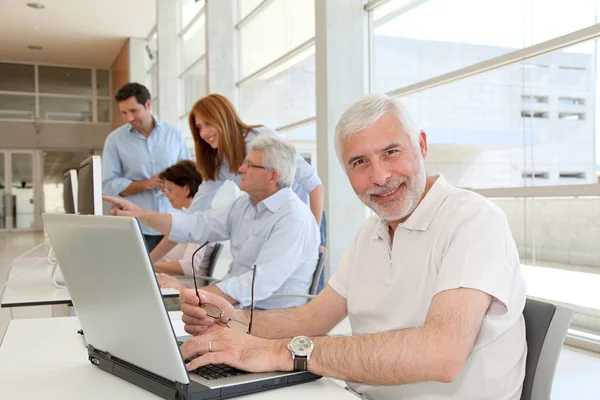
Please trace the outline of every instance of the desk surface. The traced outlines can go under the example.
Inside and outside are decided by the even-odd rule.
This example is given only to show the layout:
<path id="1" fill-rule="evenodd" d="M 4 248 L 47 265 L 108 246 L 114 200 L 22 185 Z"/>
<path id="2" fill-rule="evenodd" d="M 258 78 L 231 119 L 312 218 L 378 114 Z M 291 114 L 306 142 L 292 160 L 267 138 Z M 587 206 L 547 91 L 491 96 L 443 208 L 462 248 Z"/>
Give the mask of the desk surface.
<path id="1" fill-rule="evenodd" d="M 124 398 L 132 400 L 139 399 L 159 399 L 155 395 L 95 367 L 87 361 L 87 352 L 82 337 L 76 333 L 80 325 L 77 317 L 12 320 L 0 349 L 0 398 L 15 399 L 72 399 L 82 398 L 91 399 Z M 310 398 L 343 399 L 357 399 L 331 379 L 323 378 L 317 381 L 290 387 L 272 390 L 239 398 L 270 400 Z M 177 314 L 171 318 L 177 319 Z"/>
<path id="2" fill-rule="evenodd" d="M 62 304 L 72 305 L 70 295 L 67 289 L 54 286 L 51 276 L 52 266 L 43 260 L 38 259 L 30 262 L 20 262 L 13 265 L 2 297 L 1 308 L 12 307 L 53 305 Z M 179 292 L 174 289 L 163 289 L 163 297 L 177 297 Z"/>

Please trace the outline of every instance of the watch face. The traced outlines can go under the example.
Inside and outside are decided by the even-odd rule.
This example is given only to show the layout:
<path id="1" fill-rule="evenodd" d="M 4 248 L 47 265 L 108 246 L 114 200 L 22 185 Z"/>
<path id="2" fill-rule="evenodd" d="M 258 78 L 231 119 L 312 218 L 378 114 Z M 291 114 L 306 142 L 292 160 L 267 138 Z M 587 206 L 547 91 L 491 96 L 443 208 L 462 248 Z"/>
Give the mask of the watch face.
<path id="1" fill-rule="evenodd" d="M 306 356 L 310 355 L 314 347 L 312 341 L 307 337 L 303 336 L 299 336 L 294 338 L 290 344 L 291 349 L 296 356 Z"/>

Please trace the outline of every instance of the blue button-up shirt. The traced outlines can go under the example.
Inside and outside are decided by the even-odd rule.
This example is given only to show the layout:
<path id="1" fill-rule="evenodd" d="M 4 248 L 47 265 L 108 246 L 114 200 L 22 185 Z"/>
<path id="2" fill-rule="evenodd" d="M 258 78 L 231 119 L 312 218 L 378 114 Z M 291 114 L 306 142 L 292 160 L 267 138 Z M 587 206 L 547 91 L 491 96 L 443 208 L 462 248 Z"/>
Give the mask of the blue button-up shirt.
<path id="1" fill-rule="evenodd" d="M 251 304 L 252 265 L 257 265 L 255 287 L 255 307 L 267 309 L 297 306 L 305 303 L 306 299 L 294 297 L 269 297 L 273 294 L 282 293 L 307 294 L 311 283 L 318 259 L 319 231 L 309 207 L 301 201 L 290 188 L 284 188 L 256 205 L 245 192 L 228 207 L 213 209 L 188 215 L 184 213 L 173 213 L 169 239 L 176 242 L 194 242 L 230 240 L 231 253 L 233 258 L 226 276 L 217 286 L 226 294 L 235 299 L 245 308 Z"/>
<path id="2" fill-rule="evenodd" d="M 155 127 L 147 139 L 140 133 L 132 128 L 130 124 L 125 124 L 110 133 L 105 142 L 102 159 L 103 192 L 107 195 L 117 196 L 133 182 L 148 179 L 157 174 L 181 160 L 191 159 L 180 129 L 166 122 L 155 120 Z M 146 190 L 127 196 L 127 200 L 144 209 L 162 212 L 172 212 L 173 210 L 167 198 L 157 188 L 153 190 Z M 149 235 L 160 235 L 160 233 L 142 224 L 142 233 Z"/>
<path id="3" fill-rule="evenodd" d="M 314 168 L 298 153 L 297 157 L 295 177 L 291 187 L 301 201 L 308 205 L 309 202 L 309 195 L 316 187 L 322 183 Z M 222 163 L 216 181 L 204 180 L 198 189 L 198 197 L 197 204 L 200 209 L 207 210 L 210 206 L 218 190 L 226 181 L 231 180 L 239 187 L 242 176 L 237 171 L 234 173 L 230 172 L 227 160 L 225 158 Z M 276 131 L 264 126 L 250 130 L 245 138 L 246 154 L 250 149 L 250 145 L 251 141 L 260 136 L 278 136 Z"/>

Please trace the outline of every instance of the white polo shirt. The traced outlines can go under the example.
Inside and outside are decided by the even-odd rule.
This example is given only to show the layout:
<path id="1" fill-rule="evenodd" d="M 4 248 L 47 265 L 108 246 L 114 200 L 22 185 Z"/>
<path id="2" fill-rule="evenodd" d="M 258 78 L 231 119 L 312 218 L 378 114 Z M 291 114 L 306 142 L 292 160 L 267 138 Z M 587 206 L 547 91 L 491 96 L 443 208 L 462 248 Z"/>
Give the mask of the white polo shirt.
<path id="1" fill-rule="evenodd" d="M 493 296 L 493 301 L 486 314 L 473 348 L 460 374 L 452 383 L 430 382 L 393 386 L 376 386 L 348 383 L 351 388 L 371 399 L 450 399 L 463 400 L 486 399 L 519 399 L 525 372 L 526 353 L 525 328 L 522 314 L 526 297 L 525 285 L 521 272 L 518 253 L 505 216 L 498 206 L 476 193 L 454 187 L 439 176 L 412 215 L 395 230 L 393 243 L 391 245 L 387 223 L 377 216 L 372 216 L 363 223 L 329 283 L 334 290 L 347 299 L 348 312 L 353 334 L 376 333 L 423 326 L 432 298 L 439 292 L 462 287 L 480 290 Z"/>

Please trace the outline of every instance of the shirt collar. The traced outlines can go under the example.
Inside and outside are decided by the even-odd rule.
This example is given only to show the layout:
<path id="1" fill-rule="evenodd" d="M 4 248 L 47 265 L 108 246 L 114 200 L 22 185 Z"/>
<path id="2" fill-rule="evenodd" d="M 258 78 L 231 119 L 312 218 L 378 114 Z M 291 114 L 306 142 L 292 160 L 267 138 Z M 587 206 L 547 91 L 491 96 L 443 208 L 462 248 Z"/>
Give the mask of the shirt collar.
<path id="1" fill-rule="evenodd" d="M 153 115 L 152 118 L 154 122 L 155 127 L 153 131 L 152 132 L 160 130 L 162 127 L 162 121 L 160 121 L 156 118 Z M 127 126 L 130 133 L 140 133 L 136 130 L 135 130 L 128 122 Z"/>
<path id="2" fill-rule="evenodd" d="M 426 231 L 434 217 L 453 187 L 453 186 L 446 181 L 443 175 L 440 174 L 425 196 L 410 216 L 406 221 L 398 225 L 397 229 L 402 228 L 415 231 Z M 389 225 L 383 219 L 379 218 L 374 237 L 374 239 L 383 238 L 381 239 L 389 238 Z"/>
<path id="3" fill-rule="evenodd" d="M 291 189 L 286 187 L 277 191 L 277 192 L 260 202 L 256 206 L 259 212 L 267 209 L 274 213 L 280 209 L 288 200 L 289 196 L 291 192 Z"/>

